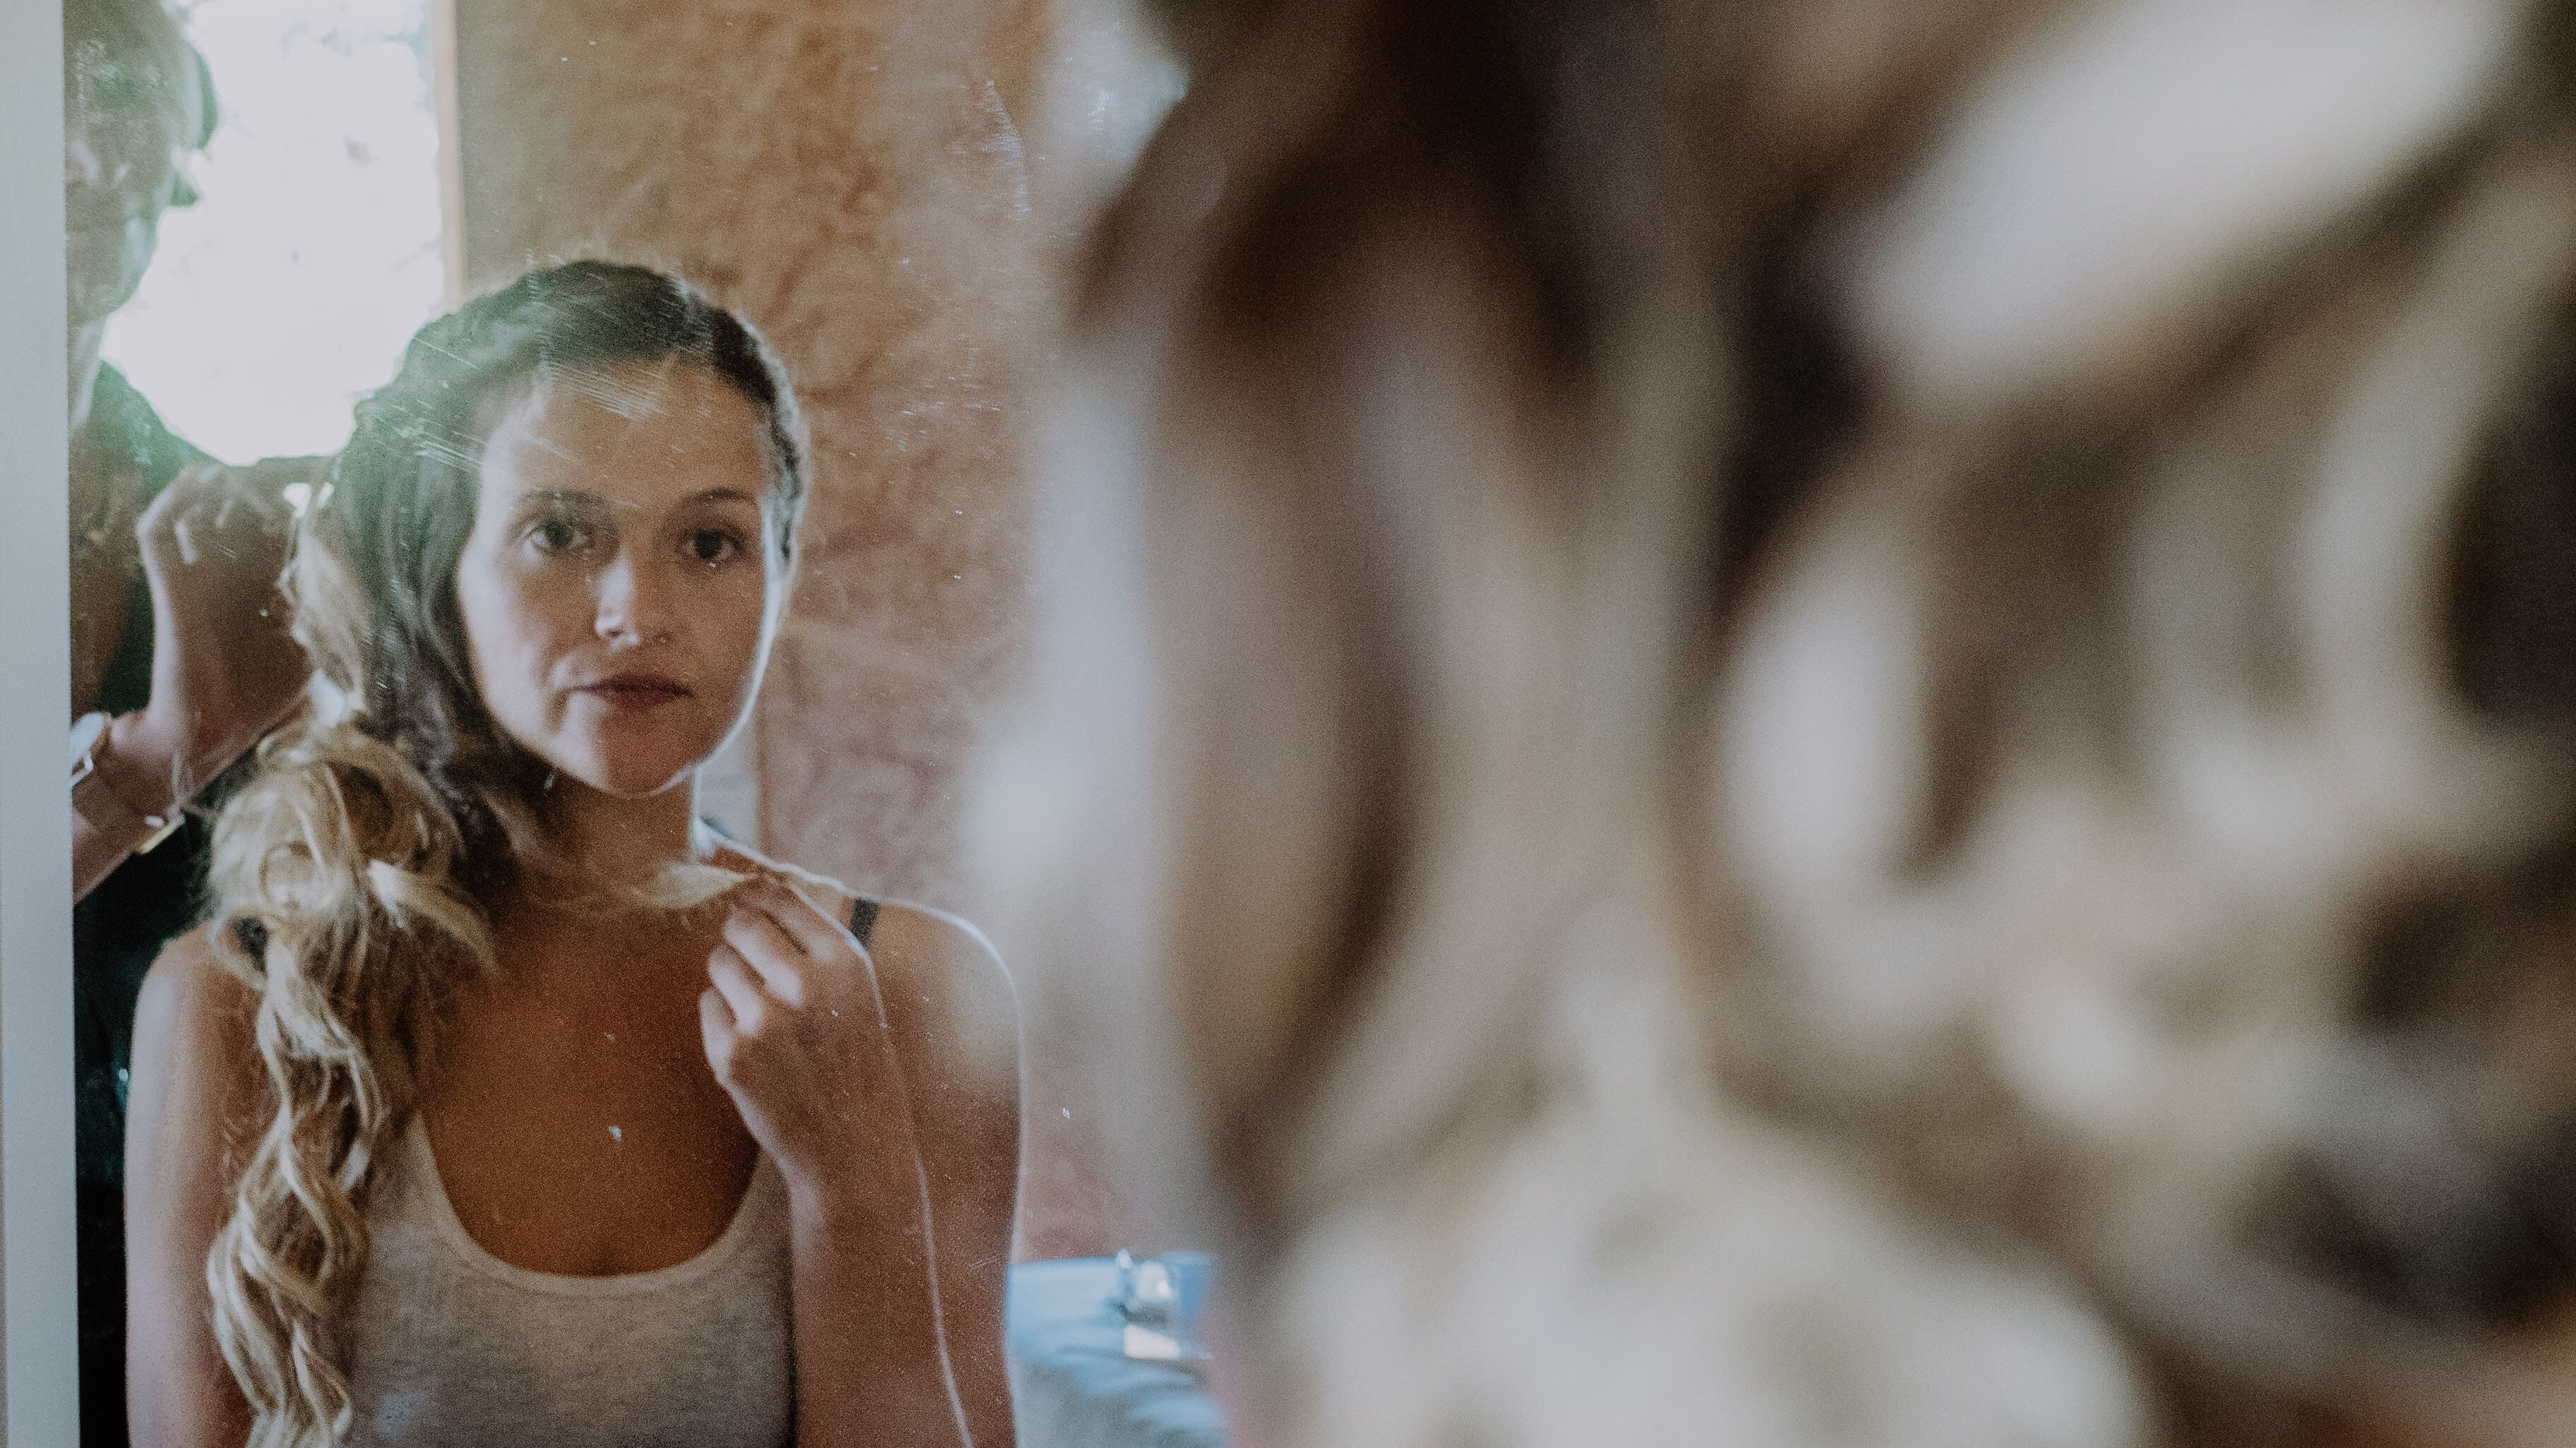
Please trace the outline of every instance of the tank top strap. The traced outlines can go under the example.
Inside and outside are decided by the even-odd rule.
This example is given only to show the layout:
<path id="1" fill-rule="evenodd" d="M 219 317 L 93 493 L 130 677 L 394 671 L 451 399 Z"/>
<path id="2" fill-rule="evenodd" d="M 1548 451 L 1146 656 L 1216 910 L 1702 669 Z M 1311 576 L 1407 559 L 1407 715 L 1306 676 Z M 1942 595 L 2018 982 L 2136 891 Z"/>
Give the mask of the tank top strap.
<path id="1" fill-rule="evenodd" d="M 772 868 L 771 873 L 805 898 L 824 914 L 841 922 L 863 949 L 871 947 L 871 935 L 881 913 L 882 902 L 875 898 L 858 894 L 827 879 L 797 871 Z"/>
<path id="2" fill-rule="evenodd" d="M 719 861 L 758 874 L 768 875 L 795 890 L 826 915 L 840 920 L 863 949 L 870 946 L 873 928 L 881 914 L 882 900 L 859 894 L 826 877 L 766 858 L 716 834 L 707 826 L 709 836 L 716 845 Z"/>

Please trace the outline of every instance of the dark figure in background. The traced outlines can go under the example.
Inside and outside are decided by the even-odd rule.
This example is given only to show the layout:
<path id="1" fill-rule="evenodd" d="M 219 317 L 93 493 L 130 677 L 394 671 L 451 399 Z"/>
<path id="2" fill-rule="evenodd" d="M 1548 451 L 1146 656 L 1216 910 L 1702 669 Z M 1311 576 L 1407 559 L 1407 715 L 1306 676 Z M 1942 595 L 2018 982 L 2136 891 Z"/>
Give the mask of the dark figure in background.
<path id="1" fill-rule="evenodd" d="M 142 976 L 165 942 L 195 923 L 204 873 L 205 829 L 184 807 L 298 701 L 305 668 L 273 602 L 286 534 L 281 485 L 311 470 L 309 461 L 227 469 L 173 434 L 123 376 L 99 361 L 107 318 L 132 297 L 153 254 L 162 211 L 194 200 L 183 165 L 211 137 L 215 113 L 208 71 L 161 0 L 70 0 L 65 13 L 68 366 L 72 431 L 70 472 L 74 850 L 79 1287 L 83 1443 L 124 1444 L 123 1124 L 134 1003 Z"/>

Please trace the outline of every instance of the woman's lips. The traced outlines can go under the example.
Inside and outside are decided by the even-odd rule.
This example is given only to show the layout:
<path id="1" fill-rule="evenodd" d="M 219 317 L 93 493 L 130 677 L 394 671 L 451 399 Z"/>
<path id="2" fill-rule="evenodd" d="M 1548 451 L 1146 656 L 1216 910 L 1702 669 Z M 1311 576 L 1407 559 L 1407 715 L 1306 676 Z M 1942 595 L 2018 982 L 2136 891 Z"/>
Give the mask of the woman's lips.
<path id="1" fill-rule="evenodd" d="M 691 696 L 692 691 L 682 684 L 665 676 L 646 674 L 623 674 L 581 687 L 576 692 L 597 696 L 615 708 L 646 709 Z"/>

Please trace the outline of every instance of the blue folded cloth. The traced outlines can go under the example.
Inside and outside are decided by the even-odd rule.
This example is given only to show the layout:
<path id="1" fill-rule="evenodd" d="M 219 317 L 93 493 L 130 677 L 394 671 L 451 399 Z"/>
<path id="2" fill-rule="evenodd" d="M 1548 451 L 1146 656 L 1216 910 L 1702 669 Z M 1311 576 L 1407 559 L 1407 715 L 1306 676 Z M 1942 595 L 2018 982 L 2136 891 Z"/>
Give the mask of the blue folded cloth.
<path id="1" fill-rule="evenodd" d="M 1010 1271 L 1005 1319 L 1022 1448 L 1222 1448 L 1225 1438 L 1219 1408 L 1196 1372 L 1180 1363 L 1132 1360 L 1123 1353 L 1124 1322 L 1112 1305 L 1120 1284 L 1111 1258 L 1079 1258 L 1017 1264 Z"/>

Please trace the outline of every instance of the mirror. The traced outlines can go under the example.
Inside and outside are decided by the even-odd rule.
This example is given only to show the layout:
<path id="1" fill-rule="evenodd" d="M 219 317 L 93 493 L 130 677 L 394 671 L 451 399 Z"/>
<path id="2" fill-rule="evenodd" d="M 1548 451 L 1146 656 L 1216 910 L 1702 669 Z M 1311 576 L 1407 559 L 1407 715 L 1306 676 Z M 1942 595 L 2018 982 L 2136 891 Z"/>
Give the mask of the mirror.
<path id="1" fill-rule="evenodd" d="M 1109 0 L 1070 5 L 746 4 L 630 11 L 470 0 L 65 0 L 73 425 L 73 685 L 83 1442 L 774 1442 L 863 1421 L 937 1441 L 1102 1445 L 1220 1442 L 1201 1326 L 1214 1264 L 1163 1228 L 1101 1136 L 1062 986 L 1010 983 L 959 846 L 970 758 L 1026 629 L 1032 398 L 1079 240 L 1183 85 L 1152 24 Z"/>
<path id="2" fill-rule="evenodd" d="M 2559 11 L 2505 0 L 1751 5 L 860 3 L 207 0 L 200 68 L 156 0 L 72 0 L 75 379 L 75 794 L 82 834 L 84 1383 L 97 1440 L 171 1442 L 660 1441 L 1261 1444 L 2530 1448 L 2570 1438 L 2576 1011 L 2567 988 L 2576 560 L 2576 160 Z"/>

